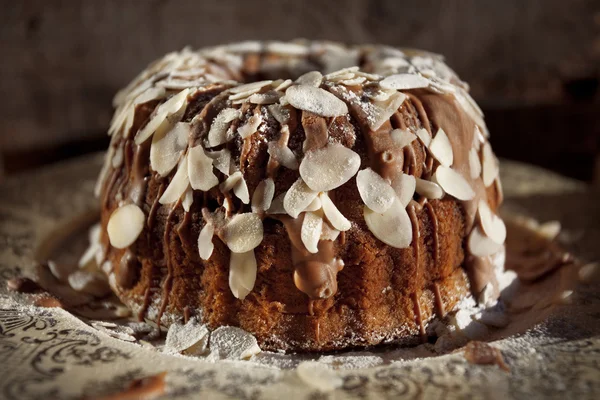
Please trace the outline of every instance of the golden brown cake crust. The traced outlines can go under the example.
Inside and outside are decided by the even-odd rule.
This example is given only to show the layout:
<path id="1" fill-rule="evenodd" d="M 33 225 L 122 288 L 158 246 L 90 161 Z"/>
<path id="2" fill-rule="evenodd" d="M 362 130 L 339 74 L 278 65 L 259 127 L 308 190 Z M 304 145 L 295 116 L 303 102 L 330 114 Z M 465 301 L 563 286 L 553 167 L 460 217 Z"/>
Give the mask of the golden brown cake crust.
<path id="1" fill-rule="evenodd" d="M 390 342 L 409 342 L 425 334 L 425 325 L 434 315 L 442 316 L 466 297 L 475 281 L 475 294 L 479 294 L 490 280 L 474 277 L 482 275 L 465 268 L 471 253 L 466 242 L 476 222 L 477 207 L 448 195 L 438 199 L 415 194 L 406 209 L 412 225 L 412 240 L 409 247 L 398 248 L 385 244 L 372 233 L 365 220 L 363 202 L 354 176 L 328 194 L 340 213 L 351 222 L 351 229 L 337 234 L 335 240 L 319 240 L 319 251 L 326 245 L 342 265 L 332 272 L 336 286 L 325 298 L 316 298 L 299 289 L 294 273 L 299 271 L 294 259 L 294 232 L 300 232 L 306 212 L 296 217 L 260 212 L 263 228 L 262 241 L 253 249 L 257 267 L 256 279 L 249 293 L 240 301 L 230 289 L 231 250 L 218 234 L 212 238 L 214 249 L 208 260 L 200 258 L 198 239 L 207 223 L 206 216 L 223 209 L 232 214 L 250 211 L 250 205 L 216 186 L 207 191 L 193 190 L 191 206 L 187 212 L 182 206 L 183 198 L 173 203 L 161 204 L 159 200 L 174 179 L 175 170 L 162 177 L 150 165 L 151 138 L 137 144 L 135 138 L 157 113 L 157 107 L 165 100 L 153 100 L 134 107 L 129 137 L 121 136 L 113 140 L 112 147 L 122 152 L 122 163 L 108 170 L 102 182 L 102 240 L 107 260 L 112 267 L 107 272 L 116 294 L 142 318 L 159 319 L 165 326 L 187 310 L 199 315 L 212 328 L 225 325 L 238 326 L 255 335 L 261 347 L 268 350 L 323 351 Z M 237 136 L 218 148 L 228 149 L 246 184 L 251 198 L 259 184 L 269 177 L 274 180 L 275 198 L 287 191 L 302 175 L 296 170 L 273 164 L 268 145 L 281 139 L 283 125 L 289 129 L 288 147 L 300 161 L 310 151 L 338 143 L 358 154 L 361 170 L 371 167 L 385 178 L 399 170 L 418 178 L 430 180 L 437 162 L 422 140 L 415 140 L 394 154 L 399 165 L 380 165 L 379 154 L 392 148 L 385 136 L 395 129 L 413 132 L 424 129 L 433 137 L 441 127 L 452 140 L 456 170 L 469 177 L 469 151 L 473 142 L 476 123 L 452 96 L 419 88 L 403 90 L 406 96 L 399 108 L 376 129 L 369 125 L 370 121 L 345 97 L 344 90 L 362 93 L 367 86 L 329 86 L 327 90 L 348 103 L 349 113 L 330 117 L 288 106 L 288 120 L 283 124 L 264 105 L 245 103 L 233 107 L 241 112 L 231 126 L 238 128 L 247 123 L 253 115 L 261 115 L 261 128 L 246 138 Z M 187 108 L 179 120 L 194 127 L 188 139 L 191 146 L 203 143 L 221 111 L 232 104 L 225 94 L 232 85 L 216 83 L 187 97 Z M 143 228 L 133 244 L 121 249 L 111 245 L 107 226 L 115 210 L 133 200 L 144 214 Z M 247 71 L 258 71 L 255 55 L 277 60 L 288 57 L 263 52 L 244 52 L 242 72 L 250 81 L 259 79 Z M 502 198 L 497 183 L 486 186 L 478 183 L 477 196 L 495 210 Z M 228 177 L 215 169 L 216 177 L 222 182 Z M 360 69 L 373 68 L 366 62 Z"/>

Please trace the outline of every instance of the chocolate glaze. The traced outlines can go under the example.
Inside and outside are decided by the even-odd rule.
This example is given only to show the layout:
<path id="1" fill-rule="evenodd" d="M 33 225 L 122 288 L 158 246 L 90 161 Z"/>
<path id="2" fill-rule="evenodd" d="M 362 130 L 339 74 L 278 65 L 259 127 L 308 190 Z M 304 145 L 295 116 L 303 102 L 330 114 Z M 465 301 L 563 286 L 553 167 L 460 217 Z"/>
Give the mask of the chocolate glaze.
<path id="1" fill-rule="evenodd" d="M 163 250 L 167 272 L 167 274 L 162 285 L 162 302 L 156 320 L 156 324 L 160 326 L 162 316 L 168 304 L 170 296 L 170 292 L 172 288 L 173 274 L 171 262 L 170 245 L 170 237 L 173 224 L 171 222 L 176 212 L 177 208 L 180 204 L 180 201 L 176 201 L 173 205 L 167 217 L 163 239 Z"/>
<path id="2" fill-rule="evenodd" d="M 125 289 L 130 289 L 136 284 L 139 277 L 139 272 L 141 268 L 141 265 L 137 257 L 129 247 L 125 252 L 121 259 L 115 272 L 116 281 L 119 286 Z"/>
<path id="3" fill-rule="evenodd" d="M 438 220 L 432 205 L 428 202 L 424 203 L 424 207 L 428 214 L 432 224 L 433 249 L 434 253 L 434 268 L 439 264 L 439 256 L 440 252 L 439 249 L 438 226 Z"/>

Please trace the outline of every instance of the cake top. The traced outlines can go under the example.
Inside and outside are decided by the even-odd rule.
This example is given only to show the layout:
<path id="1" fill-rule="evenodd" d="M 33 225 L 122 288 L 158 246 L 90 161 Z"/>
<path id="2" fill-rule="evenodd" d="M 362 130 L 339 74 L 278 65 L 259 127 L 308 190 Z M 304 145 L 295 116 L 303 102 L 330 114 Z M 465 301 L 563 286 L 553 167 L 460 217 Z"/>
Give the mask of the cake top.
<path id="1" fill-rule="evenodd" d="M 145 179 L 142 167 L 149 165 L 152 173 L 169 180 L 157 202 L 190 211 L 195 192 L 219 191 L 225 197 L 221 207 L 213 211 L 203 208 L 204 226 L 197 241 L 200 258 L 209 259 L 213 250 L 212 236 L 216 235 L 231 249 L 230 288 L 236 297 L 242 299 L 253 289 L 257 266 L 253 251 L 263 240 L 263 218 L 276 218 L 285 224 L 297 257 L 304 267 L 293 276 L 297 287 L 311 298 L 328 298 L 337 291 L 336 273 L 343 268 L 343 260 L 336 259 L 331 245 L 340 233 L 351 229 L 352 223 L 336 207 L 332 199 L 335 189 L 354 179 L 364 205 L 364 221 L 375 237 L 390 246 L 403 249 L 412 245 L 414 234 L 411 212 L 429 200 L 450 196 L 463 203 L 469 235 L 466 262 L 472 265 L 471 283 L 476 293 L 497 290 L 489 256 L 502 248 L 506 233 L 504 224 L 491 208 L 486 189 L 493 186 L 500 197 L 497 160 L 491 149 L 482 113 L 468 93 L 468 85 L 461 81 L 438 54 L 370 45 L 350 47 L 332 42 L 244 42 L 195 51 L 184 49 L 155 61 L 114 98 L 115 112 L 109 131 L 112 141 L 95 192 L 100 195 L 110 183 L 111 172 L 120 169 L 124 161 L 124 143 L 133 142 L 136 147 L 128 193 L 117 199 L 119 206 L 111 215 L 107 228 L 111 246 L 123 249 L 133 244 L 144 227 L 144 213 L 140 207 Z M 269 154 L 263 174 L 257 177 L 247 175 L 251 139 L 265 142 Z M 300 175 L 290 187 L 278 187 L 277 174 L 286 168 Z M 408 122 L 397 112 L 404 107 L 414 108 L 419 117 Z M 289 126 L 301 123 L 304 133 L 301 145 L 291 146 L 298 139 Z M 359 131 L 366 145 L 367 159 L 354 148 Z M 278 136 L 266 134 L 276 125 Z M 296 121 L 295 110 L 301 110 L 301 121 Z M 495 209 L 501 198 L 492 200 Z"/>

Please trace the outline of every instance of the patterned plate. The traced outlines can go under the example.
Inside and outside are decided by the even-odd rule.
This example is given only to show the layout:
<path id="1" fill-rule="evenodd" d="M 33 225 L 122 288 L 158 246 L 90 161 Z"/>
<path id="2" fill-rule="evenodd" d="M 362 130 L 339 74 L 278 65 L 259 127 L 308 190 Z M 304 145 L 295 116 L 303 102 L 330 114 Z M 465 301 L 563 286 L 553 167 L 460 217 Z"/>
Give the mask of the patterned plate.
<path id="1" fill-rule="evenodd" d="M 572 304 L 555 306 L 541 322 L 526 327 L 517 335 L 494 341 L 493 345 L 501 350 L 509 372 L 492 365 L 476 365 L 468 362 L 461 351 L 442 356 L 407 360 L 396 359 L 381 365 L 338 369 L 336 373 L 337 384 L 327 392 L 318 389 L 300 378 L 295 370 L 276 368 L 267 364 L 224 361 L 213 363 L 182 356 L 166 355 L 139 345 L 112 338 L 61 309 L 25 306 L 22 296 L 6 290 L 6 281 L 25 273 L 35 266 L 35 258 L 61 226 L 89 221 L 96 204 L 92 192 L 101 157 L 96 154 L 9 179 L 0 185 L 0 341 L 0 397 L 10 399 L 71 398 L 139 398 L 143 393 L 181 399 L 201 397 L 250 399 L 301 398 L 310 399 L 333 398 L 505 398 L 600 398 L 600 285 L 595 277 L 595 282 L 579 283 L 570 299 Z M 578 257 L 587 260 L 600 260 L 600 210 L 594 194 L 584 185 L 536 168 L 511 162 L 503 162 L 503 178 L 507 210 L 529 215 L 541 220 L 559 220 L 564 228 L 561 237 Z M 129 387 L 129 396 L 109 396 Z"/>

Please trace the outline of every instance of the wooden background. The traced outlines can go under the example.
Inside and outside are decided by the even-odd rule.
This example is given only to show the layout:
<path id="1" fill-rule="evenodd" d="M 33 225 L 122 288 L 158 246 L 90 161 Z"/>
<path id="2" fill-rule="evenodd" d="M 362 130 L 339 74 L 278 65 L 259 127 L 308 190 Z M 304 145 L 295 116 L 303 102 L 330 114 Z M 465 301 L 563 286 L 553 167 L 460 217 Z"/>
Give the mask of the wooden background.
<path id="1" fill-rule="evenodd" d="M 3 55 L 0 67 L 0 163 L 6 174 L 104 147 L 113 94 L 149 62 L 166 52 L 189 45 L 197 47 L 247 39 L 327 39 L 356 43 L 373 42 L 426 49 L 445 54 L 450 65 L 471 85 L 473 94 L 485 110 L 495 150 L 501 156 L 534 163 L 589 181 L 598 179 L 600 144 L 600 0 L 448 0 L 444 1 L 356 0 L 338 1 L 314 0 L 278 1 L 118 0 L 0 0 L 0 41 Z"/>

